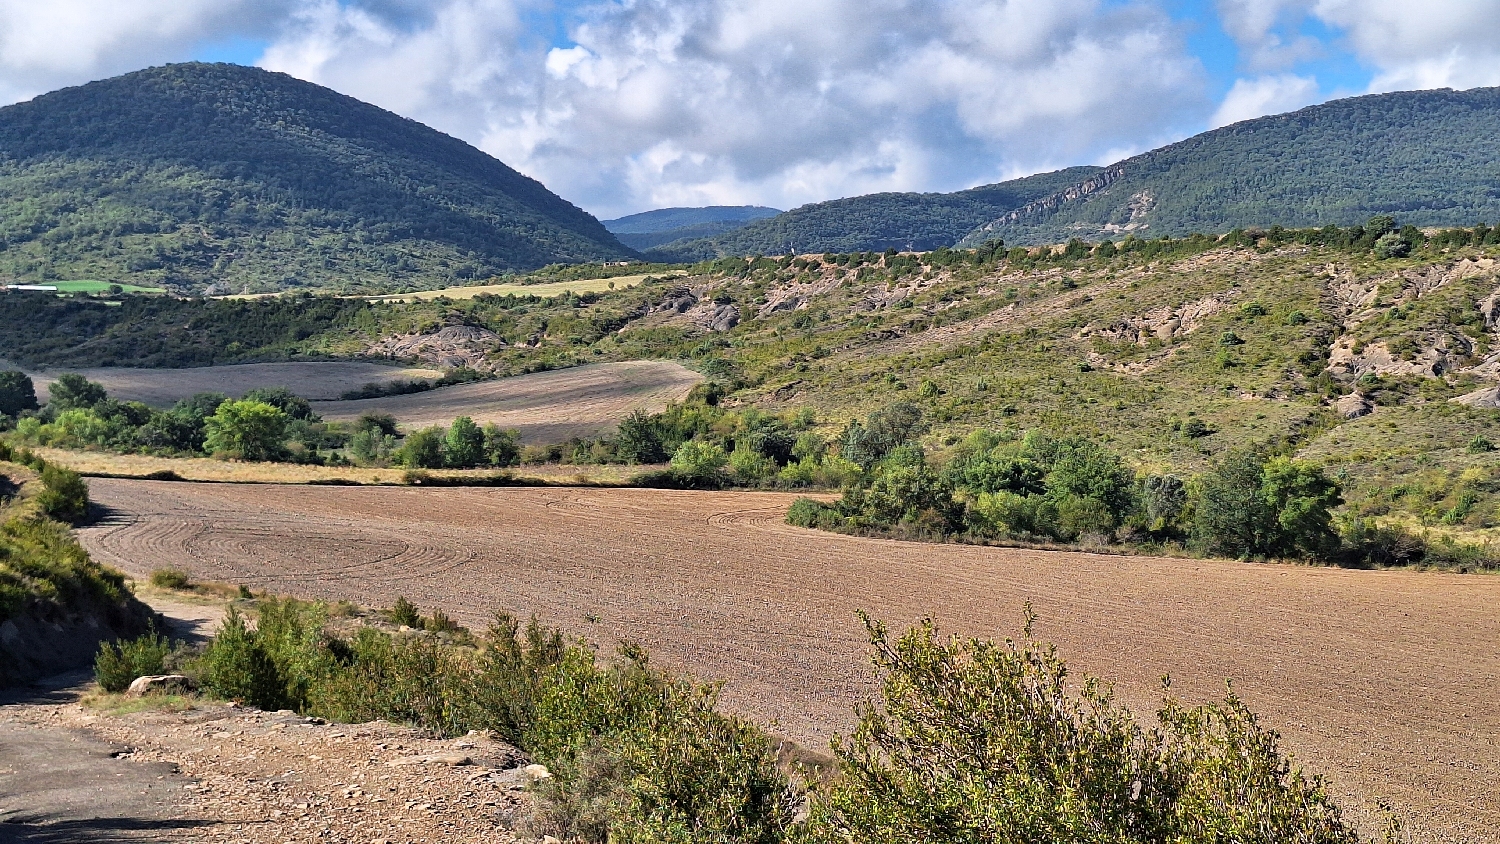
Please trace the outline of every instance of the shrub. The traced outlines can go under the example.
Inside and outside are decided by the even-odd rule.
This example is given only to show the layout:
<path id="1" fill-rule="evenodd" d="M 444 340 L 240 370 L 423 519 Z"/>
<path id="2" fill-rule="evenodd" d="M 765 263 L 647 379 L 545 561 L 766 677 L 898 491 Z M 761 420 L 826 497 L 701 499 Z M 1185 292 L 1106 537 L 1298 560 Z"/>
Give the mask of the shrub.
<path id="1" fill-rule="evenodd" d="M 58 520 L 76 524 L 84 520 L 87 516 L 90 504 L 87 485 L 78 473 L 49 464 L 43 467 L 41 474 L 43 490 L 37 497 L 38 506 L 45 515 Z"/>
<path id="2" fill-rule="evenodd" d="M 491 422 L 483 428 L 483 458 L 486 463 L 498 467 L 508 467 L 518 465 L 521 451 L 519 431 L 512 429 L 503 429 Z"/>
<path id="3" fill-rule="evenodd" d="M 456 621 L 439 609 L 434 609 L 431 615 L 424 623 L 424 629 L 430 632 L 454 632 L 460 629 Z"/>
<path id="4" fill-rule="evenodd" d="M 231 606 L 221 627 L 206 649 L 198 665 L 200 684 L 205 691 L 225 699 L 241 701 L 265 710 L 278 710 L 286 706 L 285 685 L 278 667 L 261 643 L 259 635 L 248 627 L 239 611 Z"/>
<path id="5" fill-rule="evenodd" d="M 1276 734 L 1260 728 L 1253 715 L 1232 694 L 1222 703 L 1187 710 L 1168 698 L 1155 728 L 1148 730 L 1095 679 L 1072 680 L 1054 648 L 1025 637 L 1024 641 L 942 640 L 930 620 L 893 641 L 883 626 L 865 619 L 881 681 L 880 706 L 864 710 L 851 737 L 834 745 L 841 775 L 815 796 L 807 836 L 814 842 L 975 841 L 998 842 L 1308 842 L 1350 844 L 1359 841 L 1319 782 L 1294 771 L 1278 749 Z"/>
<path id="6" fill-rule="evenodd" d="M 115 693 L 124 692 L 137 677 L 163 674 L 167 658 L 174 648 L 166 639 L 153 631 L 137 638 L 110 643 L 104 643 L 96 656 L 94 671 L 96 680 L 104 691 Z"/>
<path id="7" fill-rule="evenodd" d="M 268 403 L 251 400 L 231 401 L 222 402 L 212 415 L 205 420 L 205 449 L 216 454 L 251 461 L 275 460 L 285 454 L 284 444 L 290 418 L 285 412 Z"/>
<path id="8" fill-rule="evenodd" d="M 0 414 L 14 417 L 27 410 L 36 410 L 38 406 L 32 379 L 23 372 L 15 370 L 0 371 Z"/>
<path id="9" fill-rule="evenodd" d="M 445 464 L 446 431 L 439 426 L 412 432 L 402 446 L 398 455 L 401 464 L 409 468 L 420 469 L 431 469 L 442 468 Z"/>
<path id="10" fill-rule="evenodd" d="M 689 486 L 715 487 L 721 484 L 723 480 L 724 470 L 728 463 L 728 457 L 720 445 L 690 440 L 682 444 L 673 455 L 671 461 L 672 472 Z"/>
<path id="11" fill-rule="evenodd" d="M 81 375 L 74 373 L 64 373 L 49 387 L 49 407 L 58 411 L 73 409 L 90 410 L 107 398 L 106 390 L 102 385 L 89 381 Z"/>
<path id="12" fill-rule="evenodd" d="M 798 498 L 790 505 L 786 518 L 787 523 L 798 527 L 836 530 L 844 526 L 845 520 L 836 508 L 810 498 Z"/>
<path id="13" fill-rule="evenodd" d="M 444 452 L 443 463 L 452 468 L 472 468 L 484 462 L 485 454 L 485 434 L 467 415 L 454 419 L 447 432 L 443 448 Z"/>
<path id="14" fill-rule="evenodd" d="M 423 625 L 423 621 L 418 609 L 415 605 L 403 596 L 399 596 L 388 612 L 388 616 L 392 623 L 420 629 Z"/>
<path id="15" fill-rule="evenodd" d="M 1331 509 L 1342 503 L 1339 485 L 1313 464 L 1284 457 L 1270 457 L 1254 449 L 1227 454 L 1214 468 L 1199 479 L 1195 505 L 1194 539 L 1206 552 L 1235 556 L 1330 556 L 1337 548 L 1337 537 L 1331 526 Z"/>
<path id="16" fill-rule="evenodd" d="M 149 580 L 151 585 L 159 588 L 180 590 L 190 587 L 190 577 L 184 572 L 174 569 L 167 568 L 154 570 L 150 575 Z"/>

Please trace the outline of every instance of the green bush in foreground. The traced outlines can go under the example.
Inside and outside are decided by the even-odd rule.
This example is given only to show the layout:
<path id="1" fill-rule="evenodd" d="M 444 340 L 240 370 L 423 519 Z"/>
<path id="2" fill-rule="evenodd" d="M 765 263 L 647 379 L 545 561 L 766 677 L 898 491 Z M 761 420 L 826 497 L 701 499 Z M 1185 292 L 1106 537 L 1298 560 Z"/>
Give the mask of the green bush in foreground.
<path id="1" fill-rule="evenodd" d="M 882 685 L 880 705 L 863 708 L 854 735 L 834 747 L 841 768 L 833 781 L 812 788 L 807 822 L 793 821 L 799 797 L 768 736 L 752 723 L 718 710 L 717 689 L 651 668 L 643 650 L 625 644 L 612 662 L 534 622 L 524 628 L 503 614 L 473 648 L 427 634 L 363 629 L 351 638 L 331 636 L 320 604 L 262 601 L 256 629 L 234 611 L 197 663 L 188 667 L 209 693 L 347 722 L 389 719 L 452 736 L 475 728 L 493 730 L 549 767 L 555 777 L 536 787 L 537 805 L 526 832 L 593 844 L 825 844 L 905 844 L 909 842 L 1132 844 L 1358 843 L 1319 781 L 1293 770 L 1270 733 L 1237 698 L 1192 709 L 1167 698 L 1153 725 L 1142 725 L 1095 680 L 1074 683 L 1054 648 L 1031 641 L 941 640 L 930 621 L 893 640 L 883 626 L 866 620 Z M 118 689 L 134 671 L 158 669 L 165 642 L 150 637 L 101 652 L 100 680 Z"/>
<path id="2" fill-rule="evenodd" d="M 172 643 L 154 631 L 135 639 L 103 644 L 95 660 L 95 678 L 104 691 L 116 693 L 126 690 L 137 677 L 163 674 L 166 662 L 173 649 Z"/>
<path id="3" fill-rule="evenodd" d="M 1277 747 L 1277 734 L 1261 729 L 1252 713 L 1232 694 L 1223 702 L 1189 710 L 1168 698 L 1152 727 L 1143 726 L 1094 678 L 1075 683 L 1053 647 L 1032 641 L 942 640 L 930 621 L 893 640 L 883 626 L 867 620 L 876 668 L 883 679 L 880 707 L 865 710 L 852 737 L 835 745 L 841 775 L 815 801 L 810 833 L 813 841 L 904 844 L 910 842 L 1203 842 L 1341 844 L 1359 841 L 1319 782 L 1292 769 Z"/>

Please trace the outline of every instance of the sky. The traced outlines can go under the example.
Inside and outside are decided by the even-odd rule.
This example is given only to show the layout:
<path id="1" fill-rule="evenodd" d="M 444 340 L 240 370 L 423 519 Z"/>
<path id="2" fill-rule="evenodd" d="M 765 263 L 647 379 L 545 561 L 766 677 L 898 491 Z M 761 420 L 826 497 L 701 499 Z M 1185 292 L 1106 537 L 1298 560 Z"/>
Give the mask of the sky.
<path id="1" fill-rule="evenodd" d="M 289 73 L 402 114 L 472 143 L 603 219 L 669 206 L 760 204 L 779 208 L 880 191 L 949 191 L 1077 164 L 1104 164 L 1208 129 L 1346 96 L 1409 89 L 1500 85 L 1500 0 L 151 0 L 0 0 L 0 104 L 153 65 L 190 60 L 225 61 Z"/>

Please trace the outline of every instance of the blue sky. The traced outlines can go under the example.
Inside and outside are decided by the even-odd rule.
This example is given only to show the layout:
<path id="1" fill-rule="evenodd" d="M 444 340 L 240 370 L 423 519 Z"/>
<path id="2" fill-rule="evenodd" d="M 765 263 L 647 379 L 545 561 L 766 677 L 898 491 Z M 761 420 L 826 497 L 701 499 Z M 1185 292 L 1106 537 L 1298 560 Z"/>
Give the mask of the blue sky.
<path id="1" fill-rule="evenodd" d="M 478 146 L 602 218 L 673 205 L 760 204 L 778 207 L 883 190 L 953 190 L 1080 163 L 1104 164 L 1227 123 L 1356 94 L 1418 88 L 1500 85 L 1500 0 L 909 0 L 132 0 L 0 0 L 0 103 L 173 60 L 227 61 L 286 72 L 417 119 Z"/>

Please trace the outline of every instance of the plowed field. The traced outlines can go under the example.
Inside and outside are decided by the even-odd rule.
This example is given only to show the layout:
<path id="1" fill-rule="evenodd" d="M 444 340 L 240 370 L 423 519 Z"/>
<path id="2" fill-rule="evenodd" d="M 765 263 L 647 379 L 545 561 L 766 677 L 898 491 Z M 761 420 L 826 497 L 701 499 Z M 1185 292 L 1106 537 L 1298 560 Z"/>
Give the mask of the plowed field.
<path id="1" fill-rule="evenodd" d="M 442 388 L 422 393 L 353 401 L 314 402 L 314 409 L 328 421 L 353 420 L 368 412 L 390 413 L 408 429 L 447 424 L 460 415 L 468 415 L 480 424 L 493 422 L 505 428 L 519 428 L 526 443 L 555 443 L 573 436 L 592 436 L 612 427 L 636 408 L 659 413 L 669 402 L 682 400 L 703 376 L 671 361 L 630 361 L 591 365 Z"/>
<path id="2" fill-rule="evenodd" d="M 83 532 L 87 546 L 102 560 L 138 574 L 171 564 L 195 575 L 294 594 L 388 606 L 399 594 L 479 626 L 495 608 L 532 615 L 603 644 L 624 636 L 647 644 L 659 662 L 725 681 L 727 703 L 814 747 L 851 724 L 850 706 L 871 691 L 856 607 L 898 626 L 931 614 L 950 630 L 991 637 L 1015 633 L 1027 599 L 1040 614 L 1037 635 L 1056 642 L 1074 667 L 1109 679 L 1138 711 L 1150 711 L 1158 677 L 1170 673 L 1179 696 L 1196 701 L 1219 695 L 1227 677 L 1308 769 L 1331 775 L 1336 794 L 1360 808 L 1386 797 L 1412 815 L 1414 840 L 1500 841 L 1500 804 L 1493 795 L 1500 770 L 1500 715 L 1495 686 L 1500 666 L 1500 577 L 1409 572 L 1362 572 L 1242 563 L 991 549 L 866 540 L 793 528 L 780 522 L 790 496 L 628 490 L 351 488 L 208 485 L 98 479 L 91 481 L 94 497 L 112 512 L 104 522 Z"/>
<path id="3" fill-rule="evenodd" d="M 174 369 L 104 368 L 74 370 L 60 369 L 33 374 L 40 400 L 46 401 L 47 387 L 65 372 L 75 371 L 106 387 L 111 397 L 124 401 L 140 401 L 153 406 L 166 406 L 199 392 L 221 392 L 236 398 L 255 388 L 283 386 L 308 399 L 331 399 L 371 382 L 436 378 L 443 373 L 432 369 L 402 367 L 355 361 L 307 361 L 303 362 L 249 364 Z"/>

